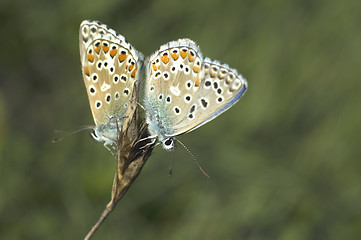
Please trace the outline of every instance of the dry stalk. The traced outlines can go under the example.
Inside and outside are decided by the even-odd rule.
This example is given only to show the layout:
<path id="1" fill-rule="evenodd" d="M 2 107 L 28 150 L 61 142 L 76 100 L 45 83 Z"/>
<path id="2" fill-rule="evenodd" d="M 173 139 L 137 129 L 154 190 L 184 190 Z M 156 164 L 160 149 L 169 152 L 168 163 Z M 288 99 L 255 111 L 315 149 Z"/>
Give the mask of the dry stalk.
<path id="1" fill-rule="evenodd" d="M 151 154 L 155 144 L 150 144 L 149 141 L 142 141 L 138 142 L 138 140 L 147 137 L 148 135 L 146 124 L 140 120 L 137 102 L 137 91 L 133 92 L 132 100 L 128 106 L 123 123 L 120 131 L 118 128 L 117 158 L 116 172 L 114 177 L 110 201 L 106 206 L 103 212 L 98 220 L 83 240 L 90 239 L 106 218 L 114 210 L 116 205 L 122 197 L 123 197 L 130 186 L 139 174 L 146 161 Z"/>

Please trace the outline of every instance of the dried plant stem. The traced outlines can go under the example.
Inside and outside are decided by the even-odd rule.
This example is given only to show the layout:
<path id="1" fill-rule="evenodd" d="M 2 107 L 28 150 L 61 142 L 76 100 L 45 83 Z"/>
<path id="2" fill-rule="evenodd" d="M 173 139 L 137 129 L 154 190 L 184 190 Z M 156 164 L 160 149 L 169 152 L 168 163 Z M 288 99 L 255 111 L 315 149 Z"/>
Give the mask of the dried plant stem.
<path id="1" fill-rule="evenodd" d="M 133 101 L 130 102 L 120 131 L 118 130 L 119 137 L 118 138 L 117 165 L 112 188 L 111 199 L 105 208 L 99 219 L 91 229 L 84 239 L 87 240 L 91 238 L 107 217 L 114 210 L 116 205 L 125 194 L 128 189 L 139 174 L 143 166 L 153 150 L 154 144 L 150 144 L 146 141 L 137 141 L 140 139 L 147 137 L 148 135 L 145 123 L 142 124 L 139 119 L 139 114 L 136 101 L 137 97 L 137 92 L 133 91 Z"/>

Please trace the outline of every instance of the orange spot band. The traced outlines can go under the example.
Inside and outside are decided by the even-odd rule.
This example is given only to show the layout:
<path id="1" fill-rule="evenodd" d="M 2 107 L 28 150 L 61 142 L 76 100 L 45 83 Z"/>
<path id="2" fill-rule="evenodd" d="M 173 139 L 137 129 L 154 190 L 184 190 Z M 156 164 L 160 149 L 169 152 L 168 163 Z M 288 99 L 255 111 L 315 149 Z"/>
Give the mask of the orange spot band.
<path id="1" fill-rule="evenodd" d="M 198 75 L 196 82 L 195 81 L 195 86 L 197 86 L 197 88 L 200 84 L 200 77 Z"/>
<path id="2" fill-rule="evenodd" d="M 154 64 L 152 64 L 152 68 L 155 72 L 157 70 L 157 66 Z"/>
<path id="3" fill-rule="evenodd" d="M 130 65 L 129 67 L 129 71 L 132 71 L 134 67 L 134 65 Z"/>
<path id="4" fill-rule="evenodd" d="M 131 74 L 131 77 L 134 78 L 136 74 L 136 69 L 135 67 Z"/>
<path id="5" fill-rule="evenodd" d="M 88 54 L 87 57 L 88 61 L 93 62 L 94 61 L 94 57 L 93 54 Z"/>
<path id="6" fill-rule="evenodd" d="M 84 72 L 88 77 L 90 75 L 88 66 L 85 66 L 84 68 Z"/>
<path id="7" fill-rule="evenodd" d="M 161 61 L 165 64 L 167 64 L 169 62 L 169 58 L 168 55 L 164 55 L 161 57 Z"/>
<path id="8" fill-rule="evenodd" d="M 177 60 L 179 58 L 179 54 L 177 53 L 171 53 L 172 58 L 175 60 Z"/>
<path id="9" fill-rule="evenodd" d="M 190 62 L 193 62 L 195 58 L 196 57 L 192 56 L 189 52 L 188 54 L 188 58 Z"/>
<path id="10" fill-rule="evenodd" d="M 109 50 L 109 46 L 104 46 L 103 44 L 103 48 L 102 46 L 104 52 L 107 53 Z"/>
<path id="11" fill-rule="evenodd" d="M 94 50 L 98 55 L 99 53 L 101 48 L 100 44 L 98 47 L 94 48 Z"/>
<path id="12" fill-rule="evenodd" d="M 118 52 L 117 49 L 113 49 L 111 50 L 110 51 L 110 56 L 113 58 L 117 53 Z"/>
<path id="13" fill-rule="evenodd" d="M 183 59 L 187 56 L 187 52 L 185 51 L 181 51 L 180 54 Z"/>
<path id="14" fill-rule="evenodd" d="M 193 65 L 193 71 L 197 73 L 200 71 L 200 66 L 195 65 L 194 67 Z"/>
<path id="15" fill-rule="evenodd" d="M 127 55 L 122 53 L 121 54 L 120 53 L 118 57 L 120 61 L 121 62 L 122 62 L 126 59 Z"/>

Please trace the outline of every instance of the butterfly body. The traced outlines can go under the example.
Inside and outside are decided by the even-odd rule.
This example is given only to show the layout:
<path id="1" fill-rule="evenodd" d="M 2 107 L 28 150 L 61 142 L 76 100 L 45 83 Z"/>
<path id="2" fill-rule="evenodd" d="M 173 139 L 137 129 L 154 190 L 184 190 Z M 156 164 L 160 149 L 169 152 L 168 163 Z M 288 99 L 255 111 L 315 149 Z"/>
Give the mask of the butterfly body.
<path id="1" fill-rule="evenodd" d="M 121 120 L 113 119 L 114 120 L 109 120 L 109 124 L 100 124 L 95 127 L 93 132 L 91 132 L 91 135 L 96 141 L 105 143 L 103 144 L 107 146 L 116 143 L 118 136 L 117 127 L 121 129 L 121 125 L 122 121 Z M 118 126 L 117 126 L 117 122 L 118 122 Z"/>

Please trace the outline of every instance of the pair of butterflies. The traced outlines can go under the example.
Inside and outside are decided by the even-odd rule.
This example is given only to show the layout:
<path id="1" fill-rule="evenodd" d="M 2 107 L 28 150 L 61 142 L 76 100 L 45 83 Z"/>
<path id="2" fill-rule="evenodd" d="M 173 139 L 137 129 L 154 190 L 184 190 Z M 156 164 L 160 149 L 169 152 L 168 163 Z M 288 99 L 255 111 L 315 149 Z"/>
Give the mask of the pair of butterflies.
<path id="1" fill-rule="evenodd" d="M 247 81 L 235 70 L 226 65 L 203 56 L 195 42 L 189 39 L 181 39 L 167 43 L 147 59 L 130 44 L 124 37 L 100 22 L 86 20 L 81 23 L 79 37 L 81 62 L 84 81 L 89 99 L 92 114 L 96 125 L 91 135 L 96 140 L 103 143 L 107 147 L 116 143 L 118 135 L 117 126 L 121 126 L 133 91 L 138 91 L 139 81 L 144 82 L 144 104 L 150 139 L 161 142 L 164 149 L 173 150 L 175 146 L 175 136 L 189 132 L 203 125 L 227 110 L 240 99 L 247 89 Z"/>

